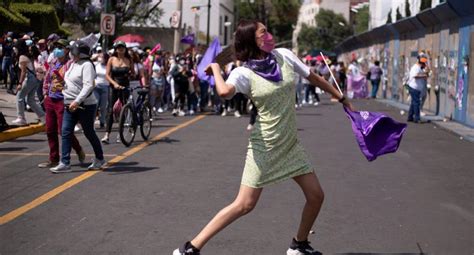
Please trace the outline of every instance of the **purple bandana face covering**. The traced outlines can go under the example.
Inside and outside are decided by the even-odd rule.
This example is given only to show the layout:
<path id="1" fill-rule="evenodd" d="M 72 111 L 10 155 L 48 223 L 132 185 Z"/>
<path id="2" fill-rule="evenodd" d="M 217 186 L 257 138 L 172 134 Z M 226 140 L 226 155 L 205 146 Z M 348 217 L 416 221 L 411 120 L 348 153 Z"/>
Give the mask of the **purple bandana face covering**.
<path id="1" fill-rule="evenodd" d="M 249 59 L 245 64 L 246 68 L 247 67 L 263 78 L 274 82 L 278 82 L 282 81 L 282 76 L 281 71 L 275 56 L 273 53 L 269 53 L 265 59 L 257 60 L 253 59 Z"/>
<path id="2" fill-rule="evenodd" d="M 374 161 L 378 156 L 389 153 L 396 152 L 402 139 L 403 134 L 407 128 L 406 124 L 397 122 L 391 118 L 381 113 L 364 111 L 356 112 L 358 111 L 353 112 L 344 107 L 347 116 L 351 121 L 352 129 L 360 148 L 362 152 L 368 161 Z"/>

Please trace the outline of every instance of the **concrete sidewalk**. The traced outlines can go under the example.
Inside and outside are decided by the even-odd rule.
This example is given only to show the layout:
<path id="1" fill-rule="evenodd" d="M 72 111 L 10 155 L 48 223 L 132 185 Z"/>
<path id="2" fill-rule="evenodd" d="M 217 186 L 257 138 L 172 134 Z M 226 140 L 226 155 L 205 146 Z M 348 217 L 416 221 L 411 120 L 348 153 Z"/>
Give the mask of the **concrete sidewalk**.
<path id="1" fill-rule="evenodd" d="M 459 136 L 461 140 L 467 140 L 474 143 L 474 128 L 469 127 L 454 121 L 446 120 L 448 119 L 438 116 L 433 113 L 427 113 L 427 115 L 422 117 L 421 116 L 422 120 L 430 121 L 437 126 L 446 130 L 454 134 Z M 399 109 L 404 111 L 403 113 L 401 110 L 400 114 L 405 115 L 407 114 L 409 109 L 409 105 L 404 104 L 390 100 L 386 99 L 377 99 L 378 102 L 395 107 Z"/>
<path id="2" fill-rule="evenodd" d="M 7 123 L 11 128 L 7 130 L 0 133 L 0 142 L 15 139 L 19 137 L 27 136 L 35 134 L 44 131 L 45 129 L 44 125 L 38 123 L 37 117 L 35 113 L 26 111 L 26 119 L 29 125 L 20 127 L 11 125 L 12 121 L 16 119 L 17 115 L 16 104 L 16 96 L 7 93 L 5 88 L 2 83 L 0 90 L 0 110 L 3 114 Z"/>

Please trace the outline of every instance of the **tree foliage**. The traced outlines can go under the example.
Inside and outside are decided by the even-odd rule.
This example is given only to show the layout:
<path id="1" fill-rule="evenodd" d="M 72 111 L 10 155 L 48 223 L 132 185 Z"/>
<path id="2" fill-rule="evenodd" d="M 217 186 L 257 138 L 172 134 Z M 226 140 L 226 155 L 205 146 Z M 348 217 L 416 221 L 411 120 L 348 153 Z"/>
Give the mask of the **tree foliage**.
<path id="1" fill-rule="evenodd" d="M 410 4 L 408 0 L 405 0 L 405 15 L 406 17 L 410 17 L 411 15 Z"/>
<path id="2" fill-rule="evenodd" d="M 239 19 L 247 19 L 258 20 L 265 24 L 270 32 L 272 32 L 278 42 L 279 41 L 290 40 L 292 36 L 293 26 L 297 22 L 300 5 L 300 0 L 244 0 L 242 1 L 236 1 Z"/>
<path id="3" fill-rule="evenodd" d="M 432 4 L 432 0 L 422 0 L 420 4 L 420 11 L 431 8 Z"/>
<path id="4" fill-rule="evenodd" d="M 396 10 L 396 21 L 401 20 L 403 17 L 400 11 L 399 6 Z"/>
<path id="5" fill-rule="evenodd" d="M 316 29 L 316 28 L 303 24 L 301 29 L 298 35 L 297 42 L 298 40 L 298 51 L 301 52 L 307 52 L 314 48 L 315 46 L 315 42 L 320 39 Z"/>
<path id="6" fill-rule="evenodd" d="M 369 22 L 369 6 L 364 6 L 364 7 L 359 9 L 358 12 L 355 17 L 355 23 L 356 21 L 355 29 L 355 33 L 357 34 L 362 33 L 368 30 Z"/>
<path id="7" fill-rule="evenodd" d="M 122 25 L 128 22 L 139 25 L 159 25 L 159 18 L 163 15 L 163 10 L 159 6 L 163 0 L 161 0 L 151 3 L 147 1 L 131 0 L 126 1 L 122 0 L 110 0 L 110 13 L 114 13 L 116 16 L 116 28 L 120 30 Z M 80 24 L 84 28 L 94 30 L 99 23 L 100 19 L 100 15 L 104 10 L 103 6 L 92 5 L 91 0 L 77 0 L 72 3 L 70 2 L 64 4 L 64 12 L 65 20 L 72 23 Z"/>
<path id="8" fill-rule="evenodd" d="M 392 18 L 392 9 L 390 9 L 389 14 L 388 12 L 386 24 L 390 24 L 393 23 Z"/>
<path id="9" fill-rule="evenodd" d="M 333 10 L 320 9 L 319 13 L 315 16 L 317 26 L 316 31 L 318 35 L 317 40 L 313 42 L 314 48 L 332 51 L 336 45 L 343 41 L 346 38 L 353 34 L 353 32 L 348 23 L 345 19 L 341 14 L 336 14 Z"/>

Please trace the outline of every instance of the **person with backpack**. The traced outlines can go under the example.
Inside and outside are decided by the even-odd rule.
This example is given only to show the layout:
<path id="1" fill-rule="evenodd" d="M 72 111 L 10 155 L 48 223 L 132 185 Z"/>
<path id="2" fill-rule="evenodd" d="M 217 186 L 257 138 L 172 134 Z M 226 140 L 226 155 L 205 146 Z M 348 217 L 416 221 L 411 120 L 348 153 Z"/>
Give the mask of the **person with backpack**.
<path id="1" fill-rule="evenodd" d="M 18 51 L 18 61 L 20 70 L 19 81 L 17 88 L 17 119 L 13 120 L 11 124 L 18 125 L 26 125 L 27 123 L 25 115 L 25 107 L 26 109 L 25 101 L 31 108 L 35 112 L 41 123 L 45 123 L 45 113 L 39 104 L 36 102 L 35 97 L 36 91 L 38 86 L 40 86 L 40 81 L 36 77 L 34 65 L 34 60 L 28 47 L 26 44 L 25 40 L 21 39 L 17 41 L 16 47 Z"/>
<path id="2" fill-rule="evenodd" d="M 93 93 L 94 87 L 94 80 L 96 76 L 95 66 L 90 59 L 90 47 L 85 43 L 81 41 L 76 41 L 71 48 L 72 62 L 65 74 L 65 85 L 63 91 L 65 108 L 62 126 L 62 150 L 60 163 L 56 167 L 50 168 L 50 172 L 57 173 L 70 172 L 70 157 L 72 138 L 74 132 L 74 128 L 77 123 L 81 124 L 84 134 L 92 146 L 95 156 L 91 165 L 89 165 L 88 170 L 98 170 L 103 168 L 106 163 L 103 153 L 101 143 L 94 129 L 94 121 L 96 116 L 97 100 Z"/>

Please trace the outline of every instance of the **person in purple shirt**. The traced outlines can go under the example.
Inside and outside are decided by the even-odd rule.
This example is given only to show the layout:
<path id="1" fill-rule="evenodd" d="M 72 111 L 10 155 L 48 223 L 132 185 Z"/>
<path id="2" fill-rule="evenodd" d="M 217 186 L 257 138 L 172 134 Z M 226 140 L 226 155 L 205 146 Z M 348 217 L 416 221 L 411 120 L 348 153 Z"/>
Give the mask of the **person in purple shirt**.
<path id="1" fill-rule="evenodd" d="M 39 168 L 49 168 L 57 166 L 60 160 L 59 145 L 59 141 L 58 137 L 61 133 L 64 110 L 64 97 L 62 92 L 65 83 L 64 76 L 69 65 L 70 64 L 68 56 L 69 52 L 68 41 L 60 38 L 54 45 L 53 53 L 56 60 L 51 63 L 50 67 L 45 76 L 43 86 L 44 104 L 46 115 L 46 130 L 49 147 L 50 147 L 49 160 L 38 165 Z M 72 146 L 77 154 L 81 164 L 85 161 L 85 153 L 74 134 L 72 136 Z"/>
<path id="2" fill-rule="evenodd" d="M 370 79 L 372 85 L 371 98 L 376 98 L 377 93 L 381 79 L 383 72 L 381 68 L 380 67 L 380 63 L 379 61 L 375 61 L 373 66 L 371 66 L 369 70 L 370 74 L 369 80 Z"/>

